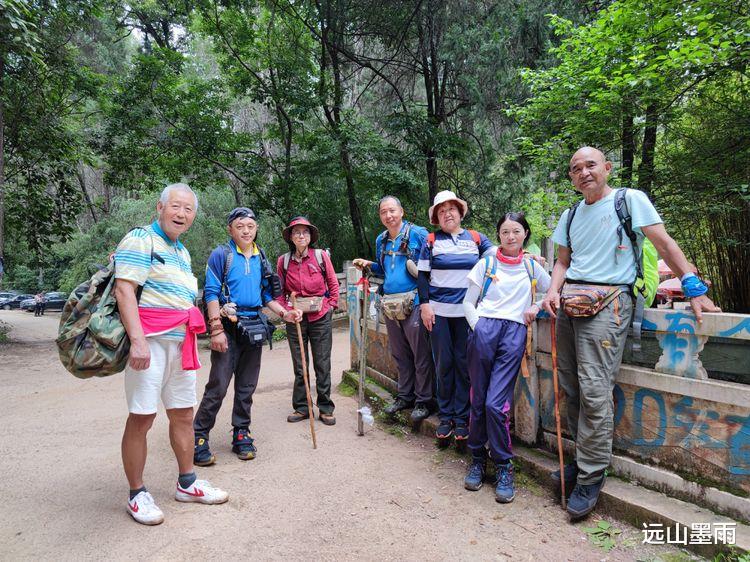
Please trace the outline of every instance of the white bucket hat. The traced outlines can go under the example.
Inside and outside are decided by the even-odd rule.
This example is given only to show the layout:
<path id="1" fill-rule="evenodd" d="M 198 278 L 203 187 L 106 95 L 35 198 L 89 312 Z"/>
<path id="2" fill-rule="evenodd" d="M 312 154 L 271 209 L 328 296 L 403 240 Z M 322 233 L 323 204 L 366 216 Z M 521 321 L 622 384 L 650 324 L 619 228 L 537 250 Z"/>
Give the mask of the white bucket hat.
<path id="1" fill-rule="evenodd" d="M 453 191 L 447 190 L 438 192 L 433 200 L 433 204 L 429 209 L 428 214 L 431 225 L 439 225 L 438 220 L 434 213 L 437 208 L 443 203 L 450 201 L 455 201 L 461 210 L 461 218 L 463 219 L 468 212 L 468 205 L 465 201 L 457 197 Z"/>

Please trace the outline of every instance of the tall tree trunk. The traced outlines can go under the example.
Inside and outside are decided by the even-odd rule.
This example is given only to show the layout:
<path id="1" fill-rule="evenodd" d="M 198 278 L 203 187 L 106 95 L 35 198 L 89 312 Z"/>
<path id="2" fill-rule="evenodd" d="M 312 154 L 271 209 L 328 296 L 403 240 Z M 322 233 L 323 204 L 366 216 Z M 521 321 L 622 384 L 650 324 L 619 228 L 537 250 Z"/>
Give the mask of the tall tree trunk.
<path id="1" fill-rule="evenodd" d="M 653 200 L 651 190 L 654 179 L 654 162 L 658 121 L 658 116 L 655 103 L 650 103 L 647 107 L 641 158 L 638 174 L 638 189 L 644 192 Z"/>
<path id="2" fill-rule="evenodd" d="M 89 211 L 92 217 L 94 224 L 98 222 L 94 206 L 88 193 L 86 186 L 85 169 L 83 164 L 79 164 L 77 168 L 76 173 L 84 200 Z"/>
<path id="3" fill-rule="evenodd" d="M 635 140 L 633 120 L 634 120 L 634 107 L 632 101 L 626 98 L 623 103 L 622 114 L 622 119 L 621 142 L 622 147 L 621 152 L 621 185 L 625 187 L 631 187 L 633 171 L 635 148 Z"/>
<path id="4" fill-rule="evenodd" d="M 341 129 L 344 92 L 343 81 L 341 75 L 341 61 L 339 49 L 343 44 L 344 39 L 342 26 L 344 20 L 341 13 L 342 8 L 336 0 L 330 0 L 318 5 L 321 31 L 321 58 L 320 62 L 321 78 L 318 91 L 321 104 L 332 135 L 338 144 L 341 167 L 345 180 L 347 197 L 356 246 L 357 255 L 370 255 L 371 246 L 367 238 L 361 213 L 356 197 L 356 192 L 348 140 Z M 326 79 L 329 63 L 333 81 L 332 103 L 329 107 L 326 88 Z"/>

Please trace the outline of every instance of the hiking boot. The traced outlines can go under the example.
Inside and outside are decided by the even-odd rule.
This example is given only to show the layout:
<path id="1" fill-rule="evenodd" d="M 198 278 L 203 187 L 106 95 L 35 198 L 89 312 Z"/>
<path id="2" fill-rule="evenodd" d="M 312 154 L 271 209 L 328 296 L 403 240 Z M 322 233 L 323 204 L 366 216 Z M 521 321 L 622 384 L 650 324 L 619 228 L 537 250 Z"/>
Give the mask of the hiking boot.
<path id="1" fill-rule="evenodd" d="M 486 459 L 473 459 L 466 476 L 464 480 L 464 488 L 471 491 L 477 491 L 482 487 L 484 479 L 486 475 Z"/>
<path id="2" fill-rule="evenodd" d="M 564 473 L 566 497 L 570 497 L 574 487 L 575 487 L 579 470 L 576 463 L 572 462 L 564 466 Z M 561 484 L 560 475 L 560 471 L 559 469 L 550 473 L 550 477 L 559 489 Z"/>
<path id="3" fill-rule="evenodd" d="M 411 403 L 399 398 L 397 399 L 382 411 L 387 415 L 392 416 L 401 411 L 412 407 L 414 403 Z"/>
<path id="4" fill-rule="evenodd" d="M 453 433 L 453 425 L 451 421 L 441 421 L 436 430 L 436 437 L 439 439 L 447 439 L 451 437 Z"/>
<path id="5" fill-rule="evenodd" d="M 603 486 L 606 475 L 598 481 L 592 484 L 578 484 L 575 486 L 567 504 L 567 510 L 572 520 L 579 519 L 591 512 L 594 508 L 597 502 L 599 494 Z"/>
<path id="6" fill-rule="evenodd" d="M 467 424 L 463 422 L 458 422 L 455 426 L 454 433 L 454 437 L 456 441 L 463 441 L 468 439 L 469 433 L 469 429 Z"/>
<path id="7" fill-rule="evenodd" d="M 421 421 L 425 419 L 430 416 L 430 411 L 427 405 L 423 403 L 417 403 L 411 413 L 410 418 L 412 422 L 416 423 Z"/>
<path id="8" fill-rule="evenodd" d="M 157 525 L 163 522 L 164 518 L 163 512 L 156 506 L 153 498 L 149 492 L 144 490 L 137 494 L 133 499 L 128 501 L 128 512 L 136 522 L 146 525 Z"/>
<path id="9" fill-rule="evenodd" d="M 196 436 L 195 439 L 195 443 L 193 463 L 194 465 L 204 467 L 212 465 L 216 462 L 216 458 L 210 451 L 208 439 Z"/>
<path id="10" fill-rule="evenodd" d="M 495 497 L 496 501 L 500 503 L 508 503 L 512 502 L 515 496 L 514 483 L 514 474 L 512 462 L 509 462 L 505 464 L 496 464 Z"/>
<path id="11" fill-rule="evenodd" d="M 295 411 L 287 417 L 287 422 L 292 423 L 300 422 L 309 418 L 309 414 L 303 412 Z"/>
<path id="12" fill-rule="evenodd" d="M 335 425 L 336 421 L 336 419 L 333 414 L 329 414 L 320 412 L 322 413 L 319 413 L 319 418 L 321 422 L 325 425 L 331 426 Z"/>
<path id="13" fill-rule="evenodd" d="M 220 504 L 228 501 L 228 493 L 218 488 L 214 487 L 208 482 L 204 480 L 195 480 L 192 485 L 187 488 L 182 488 L 178 480 L 175 496 L 176 500 L 182 502 L 194 502 L 206 504 Z"/>
<path id="14" fill-rule="evenodd" d="M 244 428 L 235 428 L 233 432 L 232 450 L 240 460 L 250 460 L 255 458 L 257 450 L 253 444 L 253 440 L 250 436 L 249 430 Z"/>

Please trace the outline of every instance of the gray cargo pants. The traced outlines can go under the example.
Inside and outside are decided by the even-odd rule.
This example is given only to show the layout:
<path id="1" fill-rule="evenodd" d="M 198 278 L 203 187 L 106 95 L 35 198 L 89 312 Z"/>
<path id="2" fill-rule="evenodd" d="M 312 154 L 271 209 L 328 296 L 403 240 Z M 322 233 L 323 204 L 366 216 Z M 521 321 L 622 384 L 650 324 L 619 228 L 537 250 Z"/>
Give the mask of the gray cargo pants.
<path id="1" fill-rule="evenodd" d="M 421 321 L 420 312 L 420 305 L 415 305 L 409 317 L 404 320 L 397 320 L 385 319 L 391 353 L 398 369 L 398 390 L 397 397 L 408 403 L 415 402 L 430 405 L 433 399 L 434 373 L 434 367 L 428 332 Z"/>
<path id="2" fill-rule="evenodd" d="M 578 484 L 592 484 L 599 480 L 610 463 L 614 428 L 614 414 L 613 393 L 615 378 L 620 366 L 633 312 L 633 301 L 630 294 L 622 293 L 593 318 L 570 318 L 560 309 L 556 325 L 559 376 L 561 385 L 567 397 L 567 424 L 576 444 L 576 461 L 579 468 Z M 615 301 L 617 301 L 617 314 L 615 314 Z"/>

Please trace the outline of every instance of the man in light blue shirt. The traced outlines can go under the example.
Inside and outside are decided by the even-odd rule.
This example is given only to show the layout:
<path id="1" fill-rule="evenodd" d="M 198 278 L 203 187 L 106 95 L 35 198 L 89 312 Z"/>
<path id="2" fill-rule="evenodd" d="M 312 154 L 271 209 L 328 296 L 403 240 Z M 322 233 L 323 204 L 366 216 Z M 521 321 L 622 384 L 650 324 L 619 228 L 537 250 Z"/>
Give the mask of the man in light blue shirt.
<path id="1" fill-rule="evenodd" d="M 621 227 L 615 208 L 615 191 L 607 184 L 612 165 L 600 150 L 584 146 L 574 154 L 570 162 L 569 175 L 575 187 L 585 198 L 576 208 L 568 239 L 567 230 L 569 210 L 564 212 L 553 235 L 553 241 L 558 244 L 558 256 L 552 272 L 551 285 L 542 305 L 556 320 L 557 351 L 560 382 L 567 397 L 567 423 L 576 443 L 576 460 L 564 468 L 564 473 L 553 472 L 553 480 L 565 480 L 566 491 L 573 489 L 567 508 L 572 519 L 580 518 L 594 510 L 611 457 L 614 422 L 613 389 L 633 313 L 633 297 L 630 288 L 636 279 L 636 268 L 631 240 L 617 229 Z M 625 196 L 639 248 L 645 237 L 649 239 L 672 271 L 681 276 L 686 295 L 691 297 L 691 305 L 698 321 L 702 321 L 702 312 L 720 312 L 706 294 L 707 288 L 694 274 L 682 251 L 665 230 L 662 220 L 644 193 L 629 189 Z M 577 283 L 611 286 L 614 297 L 600 312 L 588 317 L 569 317 L 560 307 L 560 292 L 564 285 Z"/>

